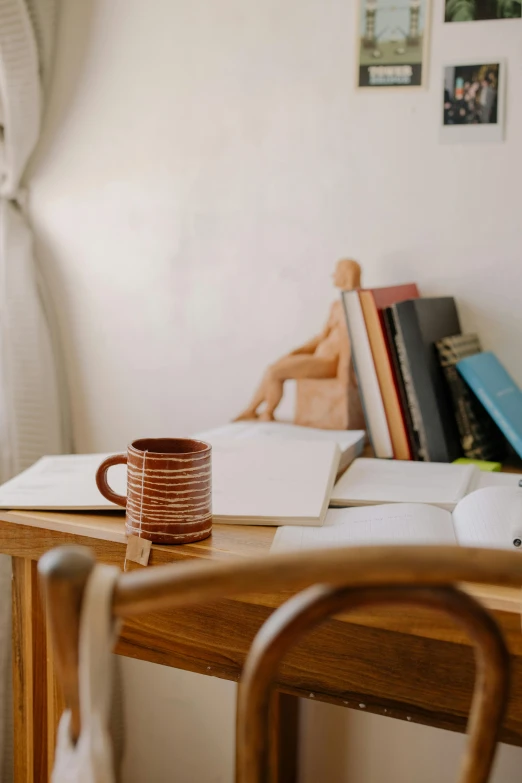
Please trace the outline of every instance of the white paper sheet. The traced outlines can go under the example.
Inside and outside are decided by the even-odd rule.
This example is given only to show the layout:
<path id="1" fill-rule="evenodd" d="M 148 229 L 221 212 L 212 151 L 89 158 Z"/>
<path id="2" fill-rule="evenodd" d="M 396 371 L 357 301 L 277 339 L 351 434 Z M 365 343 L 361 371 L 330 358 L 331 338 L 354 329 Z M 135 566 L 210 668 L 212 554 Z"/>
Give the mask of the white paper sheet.
<path id="1" fill-rule="evenodd" d="M 427 503 L 451 510 L 466 493 L 476 471 L 475 466 L 432 463 L 378 460 L 361 458 L 356 460 L 334 486 L 331 499 L 331 505 L 340 507 L 382 503 Z"/>
<path id="2" fill-rule="evenodd" d="M 98 491 L 95 480 L 96 470 L 108 454 L 90 454 L 88 455 L 64 455 L 43 457 L 31 467 L 0 487 L 0 508 L 51 510 L 117 510 L 122 508 L 107 501 Z M 110 486 L 119 494 L 126 495 L 126 465 L 117 465 L 109 469 L 108 478 Z"/>
<path id="3" fill-rule="evenodd" d="M 322 524 L 339 462 L 340 450 L 335 442 L 288 441 L 268 438 L 242 441 L 216 441 L 213 445 L 213 513 L 215 522 L 236 522 L 246 524 Z"/>
<path id="4" fill-rule="evenodd" d="M 453 513 L 454 526 L 458 541 L 463 546 L 470 546 L 509 549 L 517 549 L 513 545 L 513 539 L 518 538 L 522 539 L 522 490 L 517 487 L 497 486 L 478 490 L 470 494 L 459 503 Z"/>
<path id="5" fill-rule="evenodd" d="M 270 422 L 248 421 L 246 422 L 233 422 L 217 428 L 197 433 L 192 437 L 214 444 L 221 441 L 240 440 L 248 440 L 264 438 L 273 439 L 278 438 L 286 440 L 305 441 L 332 441 L 337 443 L 342 452 L 341 463 L 343 467 L 347 467 L 351 461 L 361 454 L 366 438 L 366 433 L 362 430 L 328 430 L 299 426 L 283 422 Z"/>
<path id="6" fill-rule="evenodd" d="M 489 487 L 507 487 L 518 488 L 522 476 L 518 474 L 484 471 L 477 471 L 477 474 L 473 482 L 473 489 L 477 490 Z"/>
<path id="7" fill-rule="evenodd" d="M 451 515 L 448 511 L 432 506 L 416 504 L 395 504 L 360 508 L 342 509 L 329 509 L 323 527 L 319 528 L 303 527 L 282 527 L 277 530 L 270 552 L 284 552 L 352 546 L 393 544 L 397 545 L 446 544 L 457 544 Z"/>

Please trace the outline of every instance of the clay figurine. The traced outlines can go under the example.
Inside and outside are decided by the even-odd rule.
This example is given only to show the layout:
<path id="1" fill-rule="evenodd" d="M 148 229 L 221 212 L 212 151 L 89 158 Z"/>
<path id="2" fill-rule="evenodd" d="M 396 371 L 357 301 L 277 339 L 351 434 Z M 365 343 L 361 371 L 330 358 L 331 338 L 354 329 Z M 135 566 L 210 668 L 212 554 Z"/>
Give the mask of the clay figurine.
<path id="1" fill-rule="evenodd" d="M 278 360 L 267 369 L 261 383 L 249 405 L 235 420 L 247 420 L 274 421 L 276 409 L 283 395 L 284 382 L 291 379 L 298 380 L 295 424 L 333 429 L 358 429 L 364 427 L 361 407 L 351 360 L 351 351 L 342 302 L 338 300 L 332 304 L 328 320 L 321 334 Z M 357 261 L 345 259 L 338 262 L 333 275 L 334 285 L 342 291 L 352 290 L 360 286 L 361 269 Z"/>

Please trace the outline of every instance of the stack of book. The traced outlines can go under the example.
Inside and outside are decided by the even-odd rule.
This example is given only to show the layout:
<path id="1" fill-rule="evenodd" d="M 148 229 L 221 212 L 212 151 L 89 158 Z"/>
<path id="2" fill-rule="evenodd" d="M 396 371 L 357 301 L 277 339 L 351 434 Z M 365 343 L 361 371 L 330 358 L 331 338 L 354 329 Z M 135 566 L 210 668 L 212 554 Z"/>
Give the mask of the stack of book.
<path id="1" fill-rule="evenodd" d="M 483 353 L 477 335 L 462 333 L 455 301 L 452 297 L 420 298 L 417 286 L 413 283 L 393 287 L 347 291 L 342 294 L 352 346 L 352 353 L 365 415 L 368 433 L 374 451 L 377 457 L 436 462 L 451 462 L 460 457 L 487 461 L 503 459 L 506 449 L 505 436 L 522 457 L 522 405 L 519 420 L 506 422 L 497 400 L 488 398 L 508 387 L 515 390 L 513 399 L 521 405 L 522 393 L 494 356 Z M 475 367 L 480 366 L 490 389 L 479 392 L 472 371 L 465 371 L 470 362 Z M 486 355 L 493 358 L 484 364 Z"/>

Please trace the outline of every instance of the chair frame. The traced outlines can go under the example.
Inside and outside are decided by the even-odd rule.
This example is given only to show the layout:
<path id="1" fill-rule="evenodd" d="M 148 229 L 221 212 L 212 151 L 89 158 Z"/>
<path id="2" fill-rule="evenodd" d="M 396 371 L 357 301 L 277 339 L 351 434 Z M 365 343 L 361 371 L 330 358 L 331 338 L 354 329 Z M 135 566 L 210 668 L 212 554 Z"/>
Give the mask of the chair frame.
<path id="1" fill-rule="evenodd" d="M 522 587 L 522 559 L 517 552 L 453 547 L 382 546 L 337 549 L 243 560 L 232 563 L 183 563 L 127 572 L 118 577 L 113 596 L 113 611 L 116 619 L 177 606 L 188 606 L 261 591 L 301 591 L 276 610 L 257 633 L 246 661 L 239 690 L 237 732 L 237 780 L 241 783 L 267 783 L 270 739 L 270 703 L 278 666 L 287 651 L 307 632 L 337 612 L 378 604 L 411 605 L 441 610 L 455 619 L 467 632 L 474 646 L 477 672 L 468 726 L 468 743 L 458 783 L 487 783 L 509 691 L 509 655 L 497 624 L 480 603 L 456 587 L 461 582 Z M 80 733 L 78 670 L 79 625 L 83 591 L 95 562 L 93 553 L 85 547 L 61 547 L 44 554 L 38 565 L 49 623 L 58 678 L 62 685 L 65 701 L 72 714 L 72 734 L 75 741 Z"/>
<path id="2" fill-rule="evenodd" d="M 318 585 L 302 592 L 276 610 L 261 628 L 254 640 L 243 671 L 238 700 L 238 757 L 239 780 L 251 783 L 266 783 L 269 779 L 270 719 L 270 703 L 278 667 L 285 654 L 307 633 L 331 616 L 343 611 L 378 605 L 414 606 L 443 611 L 462 626 L 474 643 L 477 673 L 468 727 L 468 744 L 460 772 L 460 783 L 483 783 L 488 780 L 494 758 L 497 740 L 509 694 L 509 654 L 498 626 L 488 613 L 470 596 L 451 586 L 417 587 L 399 584 L 371 588 L 334 588 Z"/>

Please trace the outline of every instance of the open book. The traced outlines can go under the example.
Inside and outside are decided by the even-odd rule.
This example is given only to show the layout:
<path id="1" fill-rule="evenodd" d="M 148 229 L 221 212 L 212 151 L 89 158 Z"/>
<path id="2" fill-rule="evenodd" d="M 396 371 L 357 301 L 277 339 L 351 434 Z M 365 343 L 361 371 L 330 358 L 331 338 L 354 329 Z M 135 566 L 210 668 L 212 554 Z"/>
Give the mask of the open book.
<path id="1" fill-rule="evenodd" d="M 213 522 L 274 525 L 286 524 L 321 525 L 325 517 L 332 489 L 338 469 L 340 452 L 336 442 L 331 440 L 316 442 L 263 438 L 238 441 L 218 440 L 212 446 Z M 116 511 L 121 508 L 109 502 L 99 493 L 95 481 L 96 470 L 107 455 L 103 454 L 47 456 L 41 459 L 31 467 L 0 487 L 0 508 L 67 511 L 94 510 Z M 109 470 L 108 479 L 110 486 L 119 494 L 126 495 L 126 467 L 118 464 Z"/>
<path id="2" fill-rule="evenodd" d="M 520 546 L 522 542 L 522 489 L 511 487 L 489 487 L 471 493 L 457 504 L 453 513 L 432 505 L 398 503 L 357 508 L 333 509 L 329 511 L 322 528 L 282 527 L 277 530 L 271 548 L 271 552 L 286 552 L 313 549 L 386 544 L 401 545 L 457 544 L 463 546 L 507 549 Z"/>
<path id="3" fill-rule="evenodd" d="M 337 507 L 362 506 L 383 503 L 427 503 L 451 510 L 470 492 L 490 486 L 507 486 L 518 487 L 519 475 L 482 472 L 473 465 L 460 465 L 456 464 L 382 460 L 367 458 L 361 458 L 354 461 L 351 466 L 335 484 L 330 501 L 330 506 Z"/>
<path id="4" fill-rule="evenodd" d="M 213 445 L 222 441 L 262 439 L 279 439 L 299 441 L 329 441 L 337 443 L 341 452 L 339 467 L 339 473 L 343 472 L 362 452 L 366 438 L 365 430 L 329 430 L 300 426 L 289 423 L 276 421 L 271 422 L 249 421 L 241 422 L 234 422 L 209 430 L 197 433 L 193 437 L 207 442 Z"/>

